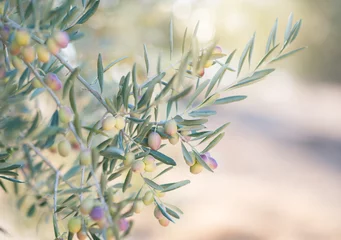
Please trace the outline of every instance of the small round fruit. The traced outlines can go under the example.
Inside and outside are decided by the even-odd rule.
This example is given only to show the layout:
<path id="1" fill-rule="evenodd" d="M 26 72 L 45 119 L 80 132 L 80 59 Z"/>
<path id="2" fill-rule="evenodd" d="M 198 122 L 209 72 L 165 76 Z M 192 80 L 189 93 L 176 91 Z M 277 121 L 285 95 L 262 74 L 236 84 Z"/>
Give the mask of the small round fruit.
<path id="1" fill-rule="evenodd" d="M 45 82 L 48 87 L 55 91 L 57 91 L 61 89 L 62 87 L 62 83 L 56 74 L 52 73 L 47 73 L 44 79 Z"/>
<path id="2" fill-rule="evenodd" d="M 213 54 L 218 54 L 222 53 L 222 48 L 219 46 L 215 46 L 214 51 L 213 49 Z"/>
<path id="3" fill-rule="evenodd" d="M 43 84 L 36 78 L 34 78 L 31 83 L 34 88 L 42 88 L 43 86 Z"/>
<path id="4" fill-rule="evenodd" d="M 151 191 L 147 191 L 149 192 L 146 192 L 143 198 L 143 202 L 145 205 L 149 205 L 153 203 L 154 199 L 154 195 Z"/>
<path id="5" fill-rule="evenodd" d="M 92 162 L 92 157 L 91 150 L 89 149 L 84 149 L 86 150 L 82 150 L 80 154 L 80 164 L 83 166 L 89 166 Z"/>
<path id="6" fill-rule="evenodd" d="M 156 170 L 157 166 L 155 162 L 151 164 L 145 164 L 145 169 L 144 167 L 145 172 L 154 172 Z"/>
<path id="7" fill-rule="evenodd" d="M 108 116 L 110 117 L 107 117 L 103 120 L 102 125 L 103 130 L 110 130 L 114 128 L 115 128 L 116 122 L 116 118 L 112 116 Z"/>
<path id="8" fill-rule="evenodd" d="M 68 46 L 70 39 L 69 40 L 69 35 L 65 32 L 59 31 L 61 32 L 57 32 L 53 34 L 53 37 L 57 44 L 60 48 L 66 48 Z"/>
<path id="9" fill-rule="evenodd" d="M 125 120 L 122 116 L 118 116 L 116 119 L 116 123 L 115 127 L 119 130 L 122 130 L 125 126 Z"/>
<path id="10" fill-rule="evenodd" d="M 148 164 L 153 164 L 155 162 L 155 158 L 153 156 L 149 155 L 148 155 L 143 158 L 143 162 L 147 165 Z"/>
<path id="11" fill-rule="evenodd" d="M 86 198 L 88 199 L 83 200 L 80 205 L 80 209 L 79 207 L 80 212 L 84 215 L 87 215 L 91 213 L 89 212 L 91 212 L 94 205 L 94 200 L 90 198 Z"/>
<path id="12" fill-rule="evenodd" d="M 88 239 L 87 236 L 86 232 L 80 231 L 78 233 L 77 231 L 77 236 L 78 240 L 87 240 Z"/>
<path id="13" fill-rule="evenodd" d="M 108 227 L 108 223 L 106 219 L 104 218 L 102 219 L 100 219 L 100 220 L 96 222 L 98 226 L 100 229 L 104 229 Z"/>
<path id="14" fill-rule="evenodd" d="M 161 143 L 161 139 L 160 135 L 156 132 L 151 132 L 148 137 L 148 146 L 153 150 L 158 150 L 160 147 Z"/>
<path id="15" fill-rule="evenodd" d="M 63 157 L 67 157 L 70 153 L 72 148 L 71 149 L 71 145 L 68 140 L 64 140 L 60 142 L 59 142 L 58 146 L 58 150 L 59 154 Z"/>
<path id="16" fill-rule="evenodd" d="M 56 42 L 53 38 L 49 38 L 46 43 L 48 49 L 50 53 L 54 54 L 55 55 L 59 53 L 60 49 L 60 48 Z"/>
<path id="17" fill-rule="evenodd" d="M 203 170 L 203 166 L 197 162 L 198 163 L 196 163 L 190 167 L 190 172 L 193 174 L 198 174 Z"/>
<path id="18" fill-rule="evenodd" d="M 176 145 L 178 143 L 179 139 L 179 137 L 177 133 L 173 135 L 172 135 L 170 139 L 169 137 L 169 141 L 172 145 Z"/>
<path id="19" fill-rule="evenodd" d="M 116 240 L 112 229 L 110 228 L 109 227 L 106 231 L 106 239 L 109 240 Z"/>
<path id="20" fill-rule="evenodd" d="M 159 208 L 156 206 L 154 210 L 154 215 L 156 219 L 160 219 L 165 218 Z"/>
<path id="21" fill-rule="evenodd" d="M 42 45 L 38 45 L 36 49 L 38 60 L 43 63 L 44 63 L 48 62 L 50 58 L 50 54 L 46 47 Z"/>
<path id="22" fill-rule="evenodd" d="M 12 63 L 14 67 L 15 68 L 19 70 L 23 70 L 24 68 L 23 62 L 22 61 L 19 57 L 15 56 L 13 56 L 12 59 Z"/>
<path id="23" fill-rule="evenodd" d="M 81 229 L 81 219 L 78 217 L 72 217 L 68 222 L 68 228 L 69 232 L 74 233 L 76 233 L 80 231 Z"/>
<path id="24" fill-rule="evenodd" d="M 177 124 L 175 120 L 173 119 L 168 121 L 167 121 L 164 126 L 164 130 L 166 134 L 171 135 L 175 135 L 177 132 Z"/>
<path id="25" fill-rule="evenodd" d="M 203 69 L 197 71 L 199 72 L 197 73 L 199 77 L 203 77 L 205 73 L 204 67 Z"/>
<path id="26" fill-rule="evenodd" d="M 67 106 L 62 106 L 59 111 L 59 118 L 62 123 L 68 123 L 72 121 L 73 121 L 74 117 L 74 114 L 71 108 Z"/>
<path id="27" fill-rule="evenodd" d="M 136 161 L 132 164 L 131 168 L 134 173 L 143 173 L 145 168 L 145 163 L 142 161 Z"/>
<path id="28" fill-rule="evenodd" d="M 20 46 L 25 46 L 29 45 L 31 38 L 29 34 L 26 30 L 18 30 L 15 34 L 15 39 L 16 43 Z"/>
<path id="29" fill-rule="evenodd" d="M 207 153 L 200 156 L 202 157 L 202 158 L 209 167 L 213 170 L 217 168 L 218 166 L 217 162 L 214 158 L 210 157 L 209 153 Z"/>
<path id="30" fill-rule="evenodd" d="M 57 151 L 57 145 L 55 144 L 53 144 L 49 149 L 51 153 L 56 153 Z"/>
<path id="31" fill-rule="evenodd" d="M 143 202 L 141 201 L 136 201 L 134 204 L 133 209 L 134 207 L 134 212 L 137 213 L 137 214 L 142 212 L 143 206 Z"/>
<path id="32" fill-rule="evenodd" d="M 118 222 L 118 226 L 120 231 L 127 231 L 129 227 L 129 223 L 125 218 L 121 218 Z"/>
<path id="33" fill-rule="evenodd" d="M 132 152 L 128 152 L 125 156 L 125 160 L 123 162 L 124 166 L 130 166 L 135 160 L 135 154 Z"/>
<path id="34" fill-rule="evenodd" d="M 7 41 L 10 35 L 10 30 L 11 30 L 9 26 L 7 25 L 3 26 L 0 30 L 0 36 L 1 36 L 3 40 Z"/>
<path id="35" fill-rule="evenodd" d="M 159 222 L 161 226 L 166 227 L 169 225 L 170 221 L 166 218 L 165 217 L 160 219 L 159 218 Z"/>
<path id="36" fill-rule="evenodd" d="M 20 45 L 15 42 L 12 42 L 10 49 L 11 56 L 12 55 L 14 55 L 15 56 L 19 54 L 21 50 L 21 49 Z"/>
<path id="37" fill-rule="evenodd" d="M 99 206 L 94 206 L 91 211 L 90 214 L 91 219 L 95 221 L 99 221 L 103 219 L 105 215 L 103 208 Z"/>
<path id="38" fill-rule="evenodd" d="M 23 48 L 22 51 L 23 60 L 26 62 L 31 63 L 35 60 L 36 54 L 35 50 L 33 46 L 27 46 Z"/>

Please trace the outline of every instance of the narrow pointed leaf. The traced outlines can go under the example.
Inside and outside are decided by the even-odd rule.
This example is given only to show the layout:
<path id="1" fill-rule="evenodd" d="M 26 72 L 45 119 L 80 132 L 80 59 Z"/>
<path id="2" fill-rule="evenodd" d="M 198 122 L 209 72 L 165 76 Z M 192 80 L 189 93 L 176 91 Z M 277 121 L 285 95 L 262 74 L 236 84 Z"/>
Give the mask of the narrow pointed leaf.
<path id="1" fill-rule="evenodd" d="M 98 55 L 97 68 L 97 77 L 98 79 L 101 92 L 102 94 L 103 90 L 104 74 L 102 59 L 101 54 Z"/>

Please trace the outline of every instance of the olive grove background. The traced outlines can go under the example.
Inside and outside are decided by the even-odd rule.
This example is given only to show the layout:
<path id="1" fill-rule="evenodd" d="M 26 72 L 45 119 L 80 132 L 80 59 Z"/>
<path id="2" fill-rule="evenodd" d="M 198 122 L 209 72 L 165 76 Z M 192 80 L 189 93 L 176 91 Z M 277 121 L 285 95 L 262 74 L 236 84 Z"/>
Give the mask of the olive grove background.
<path id="1" fill-rule="evenodd" d="M 134 217 L 136 226 L 129 239 L 148 240 L 304 240 L 341 240 L 341 110 L 341 49 L 339 45 L 341 38 L 341 1 L 337 0 L 164 0 L 103 0 L 97 13 L 85 26 L 85 38 L 67 48 L 65 53 L 74 64 L 82 63 L 90 78 L 96 75 L 95 69 L 98 51 L 102 53 L 104 62 L 124 56 L 130 57 L 112 68 L 107 82 L 112 84 L 105 91 L 109 92 L 116 87 L 121 76 L 130 68 L 134 60 L 143 64 L 143 42 L 148 46 L 150 57 L 154 55 L 154 66 L 160 50 L 167 56 L 169 19 L 172 15 L 174 21 L 175 47 L 180 48 L 182 36 L 186 27 L 192 30 L 200 19 L 198 38 L 203 44 L 216 35 L 224 52 L 229 53 L 237 47 L 239 53 L 256 30 L 254 56 L 260 58 L 266 48 L 258 43 L 265 43 L 275 18 L 279 18 L 279 35 L 284 32 L 287 16 L 293 11 L 296 18 L 303 18 L 303 25 L 296 46 L 307 45 L 307 49 L 282 62 L 275 72 L 261 83 L 236 91 L 249 97 L 244 101 L 225 106 L 211 123 L 214 128 L 229 120 L 232 124 L 227 128 L 225 137 L 211 153 L 220 163 L 215 173 L 204 172 L 197 176 L 190 175 L 186 164 L 166 177 L 186 176 L 192 184 L 166 196 L 185 212 L 181 220 L 163 229 L 152 216 L 152 207 Z M 9 235 L 0 235 L 0 239 L 51 239 L 52 225 L 45 224 L 37 215 L 34 221 L 25 217 L 25 212 L 16 211 L 15 202 L 10 195 L 0 194 L 0 226 L 8 231 Z M 88 122 L 96 113 L 92 100 L 85 97 L 79 103 Z M 175 158 L 182 158 L 178 146 L 168 147 L 169 154 Z M 49 112 L 48 100 L 40 103 Z M 63 161 L 56 155 L 51 155 L 52 161 Z M 226 74 L 223 83 L 229 83 L 229 74 Z M 214 70 L 208 69 L 207 76 Z M 140 71 L 141 78 L 146 73 Z M 35 227 L 40 220 L 39 229 Z"/>

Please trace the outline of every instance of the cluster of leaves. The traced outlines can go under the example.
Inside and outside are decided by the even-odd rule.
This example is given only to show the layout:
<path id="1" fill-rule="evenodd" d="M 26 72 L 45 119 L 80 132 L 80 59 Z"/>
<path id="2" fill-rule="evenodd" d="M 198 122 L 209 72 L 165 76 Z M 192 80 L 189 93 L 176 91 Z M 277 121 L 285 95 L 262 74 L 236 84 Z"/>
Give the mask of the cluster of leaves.
<path id="1" fill-rule="evenodd" d="M 206 125 L 210 117 L 217 113 L 209 107 L 244 100 L 246 96 L 223 96 L 233 89 L 243 87 L 261 80 L 276 69 L 263 67 L 289 56 L 303 48 L 287 52 L 288 47 L 297 37 L 301 24 L 301 19 L 292 26 L 293 16 L 289 17 L 283 44 L 277 43 L 277 20 L 271 31 L 266 46 L 265 55 L 251 72 L 244 72 L 246 60 L 251 67 L 255 38 L 254 34 L 240 55 L 238 68 L 230 66 L 236 50 L 227 55 L 213 41 L 201 49 L 196 34 L 199 24 L 195 27 L 192 36 L 187 36 L 186 28 L 180 50 L 181 59 L 174 63 L 171 69 L 161 70 L 161 57 L 158 57 L 156 74 L 152 77 L 147 46 L 144 45 L 145 68 L 149 77 L 139 84 L 137 73 L 138 66 L 134 64 L 129 72 L 121 78 L 117 92 L 107 98 L 101 93 L 105 87 L 105 72 L 125 58 L 118 59 L 104 67 L 101 54 L 98 55 L 97 68 L 97 80 L 99 92 L 80 75 L 81 69 L 72 67 L 49 43 L 56 31 L 67 33 L 72 43 L 84 35 L 78 28 L 95 13 L 100 3 L 100 0 L 64 1 L 58 6 L 54 6 L 52 1 L 8 1 L 2 2 L 0 27 L 2 47 L 0 71 L 1 80 L 0 85 L 0 131 L 0 185 L 4 191 L 8 191 L 4 180 L 13 181 L 20 209 L 24 202 L 31 202 L 26 215 L 33 216 L 38 210 L 46 216 L 52 216 L 56 239 L 72 238 L 79 229 L 73 226 L 76 221 L 74 217 L 81 219 L 81 231 L 91 239 L 122 239 L 128 234 L 132 226 L 131 220 L 128 227 L 120 227 L 123 220 L 141 211 L 142 202 L 146 205 L 153 203 L 156 207 L 155 216 L 163 226 L 179 218 L 182 212 L 178 207 L 166 203 L 160 198 L 167 192 L 175 190 L 188 184 L 188 180 L 158 184 L 158 177 L 173 169 L 178 162 L 160 151 L 166 144 L 161 144 L 161 138 L 173 144 L 180 142 L 183 158 L 190 167 L 192 173 L 197 173 L 204 169 L 211 171 L 217 166 L 206 160 L 211 158 L 208 152 L 215 147 L 223 137 L 227 123 L 213 130 L 207 130 Z M 82 125 L 76 99 L 75 88 L 78 81 L 99 101 L 105 113 L 91 126 Z M 45 148 L 54 151 L 58 138 L 72 135 L 71 146 L 81 154 L 76 157 L 73 166 L 67 170 L 65 166 L 56 166 L 44 155 Z M 10 50 L 15 42 L 17 31 L 26 31 L 36 45 L 46 47 L 51 55 L 45 63 L 38 57 L 29 62 L 25 55 L 12 54 Z M 41 92 L 47 92 L 56 103 L 56 108 L 48 124 L 43 122 L 41 110 L 31 103 L 42 97 Z M 99 221 L 90 214 L 90 218 L 81 214 L 79 208 L 83 201 L 89 198 L 93 199 L 106 212 L 103 220 Z M 63 87 L 60 94 L 45 80 L 50 72 L 62 76 Z M 226 71 L 236 72 L 236 79 L 231 85 L 222 87 L 220 85 Z M 59 227 L 61 219 L 68 219 L 73 216 L 69 233 L 61 233 Z M 170 57 L 171 63 L 176 47 L 173 41 L 173 24 L 171 20 L 169 29 Z M 212 78 L 207 80 L 203 70 L 214 65 L 220 66 Z M 152 167 L 147 171 L 156 172 L 155 176 L 143 173 L 150 158 L 157 171 Z M 141 176 L 144 184 L 137 188 L 132 181 L 134 175 Z M 68 143 L 64 143 L 63 147 L 59 146 L 59 151 L 62 156 L 68 156 Z M 20 191 L 22 185 L 26 185 L 36 198 L 30 199 L 31 194 Z M 175 121 L 175 132 L 165 126 L 171 121 Z M 160 111 L 166 110 L 166 119 L 159 119 Z M 71 116 L 65 121 L 65 108 L 70 110 Z M 84 156 L 88 151 L 92 159 L 88 163 Z M 100 144 L 94 144 L 93 138 L 101 139 Z M 104 122 L 109 120 L 113 122 L 112 126 Z M 82 239 L 81 233 L 77 238 Z M 33 84 L 38 80 L 39 84 Z"/>

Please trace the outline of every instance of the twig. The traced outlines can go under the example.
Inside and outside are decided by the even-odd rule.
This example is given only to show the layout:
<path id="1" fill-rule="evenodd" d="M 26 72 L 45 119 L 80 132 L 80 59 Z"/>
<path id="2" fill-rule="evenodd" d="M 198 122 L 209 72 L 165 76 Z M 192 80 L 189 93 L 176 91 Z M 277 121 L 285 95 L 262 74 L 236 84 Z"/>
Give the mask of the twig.
<path id="1" fill-rule="evenodd" d="M 53 216 L 56 222 L 55 221 L 54 227 L 55 235 L 58 236 L 60 235 L 58 227 L 57 209 L 57 192 L 59 180 L 60 171 L 57 171 L 56 173 L 54 189 L 54 216 Z"/>

